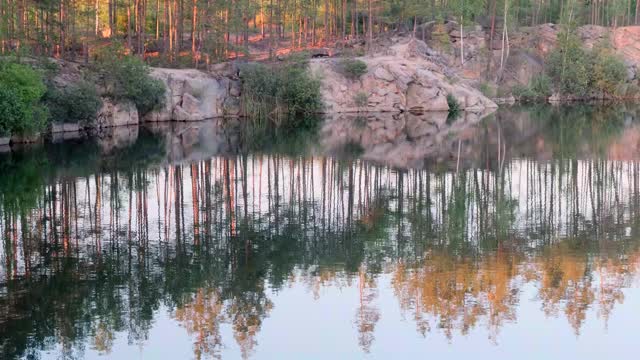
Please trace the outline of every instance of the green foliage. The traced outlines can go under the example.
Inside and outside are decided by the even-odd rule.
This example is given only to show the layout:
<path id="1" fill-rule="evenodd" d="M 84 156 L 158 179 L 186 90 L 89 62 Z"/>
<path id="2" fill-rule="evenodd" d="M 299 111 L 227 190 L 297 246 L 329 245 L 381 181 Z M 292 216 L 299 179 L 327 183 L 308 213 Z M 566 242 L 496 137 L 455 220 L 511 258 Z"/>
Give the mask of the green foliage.
<path id="1" fill-rule="evenodd" d="M 510 89 L 506 86 L 502 85 L 502 86 L 499 85 L 496 90 L 496 97 L 500 98 L 504 98 L 510 96 L 511 93 L 512 95 L 512 89 Z"/>
<path id="2" fill-rule="evenodd" d="M 4 211 L 10 211 L 18 213 L 25 213 L 29 210 L 37 206 L 38 200 L 41 196 L 48 166 L 46 154 L 30 152 L 26 153 L 17 152 L 8 156 L 0 157 L 0 173 L 3 174 L 0 178 L 0 203 Z"/>
<path id="3" fill-rule="evenodd" d="M 27 111 L 24 104 L 21 100 L 16 92 L 12 89 L 4 86 L 0 86 L 0 137 L 9 136 L 12 132 L 17 124 L 27 117 Z"/>
<path id="4" fill-rule="evenodd" d="M 609 52 L 601 52 L 596 55 L 593 71 L 593 80 L 595 88 L 606 94 L 613 94 L 619 84 L 625 81 L 627 74 L 625 64 L 617 57 Z"/>
<path id="5" fill-rule="evenodd" d="M 551 88 L 551 81 L 548 76 L 543 74 L 537 75 L 532 77 L 529 84 L 529 87 L 535 96 L 539 98 L 545 98 L 551 96 L 552 93 Z"/>
<path id="6" fill-rule="evenodd" d="M 562 95 L 587 96 L 591 90 L 596 90 L 606 94 L 615 94 L 617 86 L 626 80 L 626 69 L 623 61 L 602 45 L 592 51 L 584 50 L 579 38 L 566 30 L 558 35 L 558 46 L 549 56 L 547 60 L 547 72 L 557 91 Z"/>
<path id="7" fill-rule="evenodd" d="M 360 60 L 347 58 L 340 61 L 340 68 L 342 73 L 347 77 L 354 80 L 358 79 L 367 72 L 367 64 Z"/>
<path id="8" fill-rule="evenodd" d="M 460 103 L 458 103 L 458 100 L 453 95 L 449 94 L 447 94 L 447 105 L 449 105 L 449 112 L 456 112 L 460 111 Z"/>
<path id="9" fill-rule="evenodd" d="M 519 84 L 515 85 L 512 89 L 512 93 L 514 97 L 521 101 L 526 102 L 549 98 L 547 97 L 551 96 L 551 85 L 550 78 L 543 74 L 532 77 L 528 85 L 524 86 Z"/>
<path id="10" fill-rule="evenodd" d="M 360 91 L 354 95 L 353 99 L 356 106 L 360 108 L 366 107 L 368 103 L 369 96 L 366 92 Z"/>
<path id="11" fill-rule="evenodd" d="M 240 70 L 240 75 L 242 82 L 242 101 L 245 113 L 258 121 L 268 119 L 278 127 L 292 128 L 309 126 L 306 116 L 321 110 L 320 81 L 309 73 L 305 67 L 298 63 L 284 66 L 269 67 L 265 65 L 256 63 L 250 63 L 242 66 Z"/>
<path id="12" fill-rule="evenodd" d="M 38 101 L 42 96 L 46 89 L 40 74 L 28 66 L 13 62 L 0 62 L 0 83 L 1 85 L 15 90 L 21 101 L 28 104 L 32 104 Z"/>
<path id="13" fill-rule="evenodd" d="M 297 52 L 293 52 L 288 55 L 285 59 L 285 62 L 289 64 L 294 64 L 292 65 L 306 67 L 308 64 L 309 60 L 311 57 L 310 53 L 307 51 L 299 51 Z"/>
<path id="14" fill-rule="evenodd" d="M 46 78 L 50 78 L 54 76 L 60 71 L 60 67 L 59 64 L 49 58 L 45 57 L 46 58 L 40 58 L 38 62 L 38 68 L 42 70 Z"/>
<path id="15" fill-rule="evenodd" d="M 264 124 L 252 122 L 244 122 L 240 133 L 241 141 L 241 151 L 244 152 L 278 153 L 294 156 L 298 156 L 304 153 L 309 149 L 313 149 L 318 140 L 316 125 L 321 122 L 321 118 L 317 114 L 301 115 L 304 119 L 298 119 L 306 125 L 295 128 L 288 128 L 284 129 L 280 128 L 263 126 Z"/>
<path id="16" fill-rule="evenodd" d="M 517 84 L 512 87 L 511 91 L 514 97 L 522 101 L 528 101 L 534 98 L 533 94 L 528 86 L 520 84 Z"/>
<path id="17" fill-rule="evenodd" d="M 52 86 L 49 87 L 44 97 L 44 101 L 49 110 L 50 118 L 55 122 L 89 122 L 95 119 L 102 102 L 94 86 L 86 82 L 82 82 L 67 88 L 60 90 Z"/>
<path id="18" fill-rule="evenodd" d="M 578 37 L 568 31 L 564 31 L 558 35 L 558 45 L 549 55 L 546 66 L 548 75 L 555 85 L 555 90 L 564 95 L 586 96 L 590 89 L 591 76 L 593 68 L 592 62 L 588 53 L 584 50 Z"/>
<path id="19" fill-rule="evenodd" d="M 493 89 L 489 83 L 485 82 L 484 82 L 480 84 L 479 89 L 483 95 L 487 96 L 488 97 L 493 97 L 495 93 L 494 89 Z"/>
<path id="20" fill-rule="evenodd" d="M 0 62 L 0 134 L 6 135 L 13 134 L 32 134 L 43 130 L 46 124 L 46 109 L 40 105 L 40 100 L 46 89 L 40 74 L 31 68 L 25 65 L 13 62 Z"/>
<path id="21" fill-rule="evenodd" d="M 608 106 L 578 105 L 573 104 L 556 106 L 538 105 L 526 109 L 530 112 L 530 117 L 540 123 L 544 129 L 545 143 L 556 144 L 549 149 L 553 151 L 554 157 L 568 159 L 574 159 L 582 152 L 586 144 L 595 156 L 606 155 L 610 149 L 611 142 L 618 138 L 625 127 L 624 106 Z"/>
<path id="22" fill-rule="evenodd" d="M 478 14 L 481 14 L 486 7 L 486 0 L 451 0 L 448 4 L 449 7 L 456 16 L 458 21 L 461 17 L 465 22 L 469 22 L 472 18 Z"/>
<path id="23" fill-rule="evenodd" d="M 460 104 L 454 96 L 450 94 L 447 94 L 446 98 L 449 109 L 449 114 L 456 114 L 460 112 L 461 110 Z"/>
<path id="24" fill-rule="evenodd" d="M 161 105 L 164 98 L 165 87 L 162 81 L 153 78 L 149 75 L 150 69 L 140 58 L 126 54 L 122 47 L 118 45 L 114 45 L 106 48 L 96 54 L 96 68 L 103 78 L 107 94 L 112 97 L 119 100 L 128 100 L 134 103 L 141 114 L 148 113 Z"/>

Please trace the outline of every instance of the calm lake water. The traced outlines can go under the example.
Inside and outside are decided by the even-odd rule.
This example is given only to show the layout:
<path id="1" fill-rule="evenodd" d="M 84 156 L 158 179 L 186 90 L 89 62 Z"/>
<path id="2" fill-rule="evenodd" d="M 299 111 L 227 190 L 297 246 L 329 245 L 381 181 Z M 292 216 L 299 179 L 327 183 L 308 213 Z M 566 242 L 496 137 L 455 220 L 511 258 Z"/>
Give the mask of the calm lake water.
<path id="1" fill-rule="evenodd" d="M 97 139 L 78 139 L 0 154 L 0 358 L 224 359 L 489 358 L 495 359 L 632 358 L 637 351 L 637 326 L 640 322 L 640 110 L 602 107 L 505 109 L 482 120 L 469 115 L 454 120 L 435 114 L 418 117 L 382 115 L 328 118 L 318 133 L 275 142 L 249 142 L 233 120 L 117 129 L 100 134 Z"/>

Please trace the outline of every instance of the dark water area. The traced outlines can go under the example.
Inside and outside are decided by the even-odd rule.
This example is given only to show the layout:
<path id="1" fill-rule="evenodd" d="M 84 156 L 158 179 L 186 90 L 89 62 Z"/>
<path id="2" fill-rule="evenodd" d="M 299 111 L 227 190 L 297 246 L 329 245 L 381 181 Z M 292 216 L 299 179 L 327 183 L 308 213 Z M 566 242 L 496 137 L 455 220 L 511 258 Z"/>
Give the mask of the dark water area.
<path id="1" fill-rule="evenodd" d="M 631 106 L 554 108 L 550 107 L 502 109 L 483 119 L 469 115 L 451 119 L 438 115 L 381 115 L 328 117 L 317 133 L 283 139 L 247 137 L 235 120 L 111 129 L 91 138 L 70 140 L 0 153 L 0 359 L 162 359 L 251 358 L 255 359 L 396 358 L 488 358 L 511 359 L 633 357 L 638 348 L 635 327 L 640 321 L 640 112 Z"/>

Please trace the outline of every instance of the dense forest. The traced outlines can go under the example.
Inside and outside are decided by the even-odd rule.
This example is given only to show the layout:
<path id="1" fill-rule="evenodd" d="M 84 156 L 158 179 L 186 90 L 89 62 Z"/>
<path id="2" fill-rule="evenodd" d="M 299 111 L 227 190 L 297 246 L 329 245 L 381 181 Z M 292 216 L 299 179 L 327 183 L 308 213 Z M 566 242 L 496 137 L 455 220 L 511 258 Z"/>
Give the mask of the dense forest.
<path id="1" fill-rule="evenodd" d="M 0 0 L 0 44 L 2 53 L 14 51 L 67 58 L 89 57 L 92 50 L 114 39 L 120 40 L 134 53 L 156 58 L 165 63 L 184 61 L 188 63 L 209 62 L 245 55 L 249 43 L 259 43 L 263 54 L 272 55 L 280 48 L 299 48 L 344 42 L 358 38 L 370 41 L 377 34 L 396 30 L 410 31 L 425 22 L 452 20 L 466 24 L 479 23 L 489 29 L 491 37 L 506 25 L 511 28 L 546 23 L 594 24 L 613 27 L 638 23 L 640 16 L 640 0 L 447 0 L 443 1 L 427 0 L 187 0 Z"/>
<path id="2" fill-rule="evenodd" d="M 151 74 L 151 67 L 214 69 L 210 64 L 240 59 L 244 62 L 224 68 L 230 80 L 238 83 L 234 103 L 228 102 L 219 114 L 246 115 L 261 125 L 287 129 L 310 128 L 317 122 L 305 117 L 335 107 L 321 93 L 321 76 L 311 70 L 307 60 L 314 55 L 342 57 L 325 69 L 362 86 L 338 99 L 344 110 L 360 112 L 383 109 L 380 100 L 386 96 L 375 96 L 373 88 L 364 86 L 362 77 L 374 70 L 376 65 L 354 57 L 387 51 L 394 37 L 408 40 L 413 36 L 432 46 L 437 56 L 424 61 L 450 66 L 444 73 L 460 76 L 481 93 L 471 96 L 527 102 L 545 102 L 552 97 L 557 100 L 618 99 L 639 99 L 640 94 L 635 65 L 640 57 L 614 48 L 614 39 L 617 28 L 640 22 L 640 0 L 601 0 L 582 2 L 575 0 L 452 0 L 445 1 L 389 0 L 76 0 L 0 0 L 0 109 L 0 137 L 13 137 L 12 142 L 32 141 L 18 136 L 40 134 L 57 122 L 79 123 L 88 128 L 94 126 L 105 99 L 112 103 L 133 103 L 139 120 L 164 106 L 166 83 Z M 443 80 L 441 104 L 422 104 L 427 96 L 420 97 L 419 109 L 442 110 L 455 114 L 467 107 L 467 98 Z M 577 27 L 590 24 L 609 27 L 616 30 L 592 27 L 592 43 L 588 46 Z M 536 29 L 551 29 L 550 36 L 524 28 L 549 23 Z M 535 44 L 531 39 L 551 37 L 549 44 Z M 201 91 L 193 91 L 192 97 L 200 102 Z M 276 57 L 280 61 L 272 64 L 259 63 Z M 389 109 L 404 108 L 402 104 L 390 104 Z M 70 66 L 68 60 L 83 64 Z"/>

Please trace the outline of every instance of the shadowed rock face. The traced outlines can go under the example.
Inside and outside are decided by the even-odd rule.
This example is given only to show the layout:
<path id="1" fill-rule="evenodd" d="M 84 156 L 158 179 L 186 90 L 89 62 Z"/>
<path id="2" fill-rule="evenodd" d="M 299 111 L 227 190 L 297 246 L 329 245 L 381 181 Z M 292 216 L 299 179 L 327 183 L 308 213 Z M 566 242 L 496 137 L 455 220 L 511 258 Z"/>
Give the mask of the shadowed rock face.
<path id="1" fill-rule="evenodd" d="M 130 102 L 114 102 L 108 98 L 103 98 L 102 105 L 97 114 L 96 119 L 96 128 L 102 128 L 115 127 L 119 126 L 136 125 L 139 123 L 139 115 L 136 106 Z"/>
<path id="2" fill-rule="evenodd" d="M 498 107 L 495 103 L 451 73 L 446 66 L 438 63 L 428 55 L 430 51 L 422 41 L 413 39 L 402 41 L 390 47 L 386 54 L 360 58 L 367 66 L 368 71 L 358 80 L 347 79 L 339 70 L 340 64 L 334 59 L 313 60 L 310 64 L 311 70 L 322 79 L 321 89 L 326 113 L 346 113 L 362 111 L 381 112 L 422 111 L 448 111 L 447 95 L 454 96 L 462 110 L 480 112 Z M 366 104 L 358 104 L 357 97 L 367 96 Z"/>
<path id="3" fill-rule="evenodd" d="M 222 75 L 217 76 L 194 69 L 172 69 L 154 68 L 150 75 L 162 81 L 166 87 L 165 100 L 162 108 L 145 115 L 144 120 L 149 121 L 168 121 L 172 120 L 183 121 L 195 121 L 225 116 L 234 116 L 239 115 L 240 111 L 238 98 L 240 86 L 239 81 L 230 79 L 228 76 Z"/>

